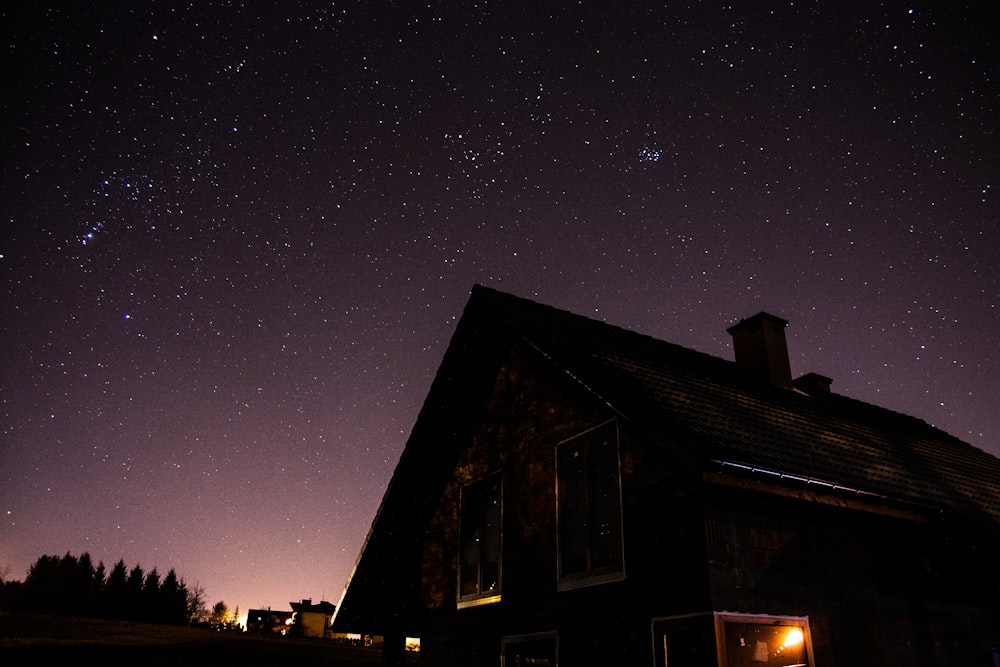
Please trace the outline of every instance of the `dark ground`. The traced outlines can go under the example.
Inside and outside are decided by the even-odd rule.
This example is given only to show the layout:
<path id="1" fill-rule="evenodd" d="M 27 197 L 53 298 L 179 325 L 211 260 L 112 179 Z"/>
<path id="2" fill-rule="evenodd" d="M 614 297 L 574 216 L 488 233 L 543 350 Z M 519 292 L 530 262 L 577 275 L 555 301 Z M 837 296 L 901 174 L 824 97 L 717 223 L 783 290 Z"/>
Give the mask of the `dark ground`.
<path id="1" fill-rule="evenodd" d="M 4 667 L 39 666 L 53 664 L 70 664 L 75 667 L 92 665 L 156 667 L 170 665 L 189 667 L 220 667 L 227 665 L 254 667 L 293 665 L 328 665 L 334 667 L 358 667 L 380 664 L 381 651 L 321 640 L 253 636 L 241 633 L 219 633 L 203 629 L 86 619 L 0 613 L 0 664 Z"/>

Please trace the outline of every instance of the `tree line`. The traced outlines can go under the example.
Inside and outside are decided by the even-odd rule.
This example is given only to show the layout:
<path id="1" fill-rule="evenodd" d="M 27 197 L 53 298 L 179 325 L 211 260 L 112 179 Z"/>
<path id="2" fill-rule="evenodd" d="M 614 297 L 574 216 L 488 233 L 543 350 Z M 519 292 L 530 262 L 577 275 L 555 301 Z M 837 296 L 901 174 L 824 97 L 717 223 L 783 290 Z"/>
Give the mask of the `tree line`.
<path id="1" fill-rule="evenodd" d="M 95 566 L 88 552 L 77 557 L 69 554 L 62 556 L 41 556 L 30 568 L 24 581 L 0 581 L 0 608 L 15 611 L 126 620 L 175 625 L 184 625 L 205 621 L 208 616 L 204 591 L 200 586 L 188 587 L 172 568 L 162 577 L 155 567 L 147 573 L 138 564 L 129 570 L 121 559 L 107 572 L 102 561 Z"/>

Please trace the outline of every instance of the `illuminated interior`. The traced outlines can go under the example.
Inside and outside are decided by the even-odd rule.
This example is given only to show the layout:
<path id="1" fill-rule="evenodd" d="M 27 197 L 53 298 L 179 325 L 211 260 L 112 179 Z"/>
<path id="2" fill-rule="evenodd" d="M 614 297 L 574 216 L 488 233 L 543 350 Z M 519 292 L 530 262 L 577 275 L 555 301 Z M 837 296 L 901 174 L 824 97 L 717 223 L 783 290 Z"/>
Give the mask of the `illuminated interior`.
<path id="1" fill-rule="evenodd" d="M 804 617 L 712 612 L 654 620 L 654 664 L 663 667 L 686 665 L 718 664 L 725 667 L 810 667 L 812 663 L 808 619 Z"/>
<path id="2" fill-rule="evenodd" d="M 786 632 L 782 647 L 788 648 L 789 647 L 796 646 L 803 643 L 804 639 L 804 634 L 800 628 L 796 627 L 792 627 Z"/>
<path id="3" fill-rule="evenodd" d="M 725 664 L 729 667 L 749 667 L 764 664 L 777 667 L 808 667 L 809 663 L 804 626 L 780 619 L 746 617 L 727 620 L 723 623 L 724 633 Z"/>

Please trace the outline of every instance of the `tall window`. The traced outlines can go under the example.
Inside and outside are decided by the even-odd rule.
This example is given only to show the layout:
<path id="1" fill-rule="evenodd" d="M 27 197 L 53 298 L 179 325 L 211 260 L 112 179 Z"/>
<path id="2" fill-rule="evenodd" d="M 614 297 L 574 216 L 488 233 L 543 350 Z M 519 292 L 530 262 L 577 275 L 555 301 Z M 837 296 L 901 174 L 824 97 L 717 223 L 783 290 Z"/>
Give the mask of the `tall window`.
<path id="1" fill-rule="evenodd" d="M 561 444 L 557 449 L 557 501 L 559 540 L 559 577 L 562 588 L 620 579 L 623 574 L 623 558 L 621 520 L 621 496 L 619 478 L 617 432 L 615 423 L 610 423 Z"/>
<path id="2" fill-rule="evenodd" d="M 501 523 L 502 519 L 501 488 L 501 479 L 498 473 L 462 488 L 460 504 L 460 533 L 461 551 L 459 569 L 459 604 L 463 606 L 498 601 L 500 592 Z"/>

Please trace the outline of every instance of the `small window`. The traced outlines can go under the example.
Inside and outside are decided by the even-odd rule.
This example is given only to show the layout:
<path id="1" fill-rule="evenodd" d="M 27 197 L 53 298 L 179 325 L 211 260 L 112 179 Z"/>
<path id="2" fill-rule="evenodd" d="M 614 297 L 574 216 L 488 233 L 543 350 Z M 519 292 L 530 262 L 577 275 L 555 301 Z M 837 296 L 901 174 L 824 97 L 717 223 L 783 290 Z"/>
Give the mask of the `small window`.
<path id="1" fill-rule="evenodd" d="M 557 634 L 553 632 L 507 637 L 502 640 L 501 655 L 501 667 L 558 667 L 558 641 Z"/>
<path id="2" fill-rule="evenodd" d="M 499 473 L 462 488 L 460 503 L 460 528 L 459 607 L 498 601 L 500 594 L 501 524 L 502 520 L 501 501 L 501 480 Z"/>
<path id="3" fill-rule="evenodd" d="M 557 507 L 559 546 L 559 559 L 558 564 L 560 587 L 565 588 L 622 579 L 623 573 L 623 557 L 621 523 L 621 496 L 619 474 L 617 431 L 613 422 L 561 444 L 557 449 Z"/>

